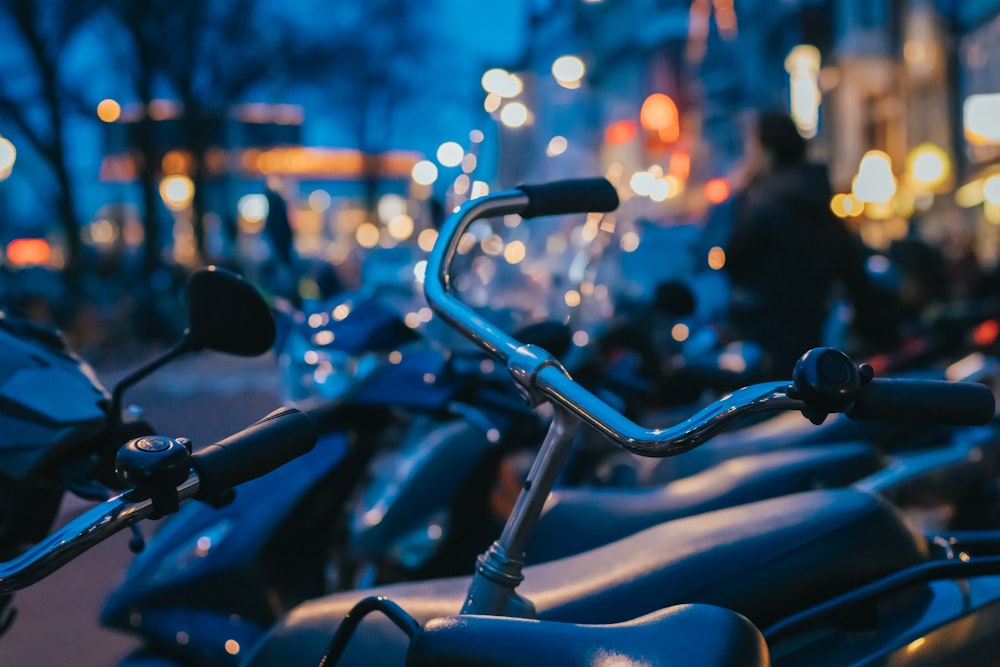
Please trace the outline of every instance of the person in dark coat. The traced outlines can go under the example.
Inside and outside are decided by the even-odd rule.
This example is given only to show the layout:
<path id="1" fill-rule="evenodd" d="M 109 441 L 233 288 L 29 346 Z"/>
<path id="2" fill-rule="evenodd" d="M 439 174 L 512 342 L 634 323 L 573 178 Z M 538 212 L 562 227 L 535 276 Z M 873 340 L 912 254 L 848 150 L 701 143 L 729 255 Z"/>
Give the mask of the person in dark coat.
<path id="1" fill-rule="evenodd" d="M 829 314 L 836 284 L 842 285 L 854 308 L 854 331 L 871 340 L 887 335 L 865 269 L 866 252 L 860 242 L 830 208 L 832 191 L 826 166 L 806 161 L 806 142 L 787 113 L 764 112 L 758 119 L 756 136 L 763 156 L 763 166 L 736 197 L 732 226 L 726 250 L 726 265 L 731 284 L 730 322 L 739 337 L 760 344 L 771 358 L 771 375 L 776 378 L 789 378 L 797 358 L 810 348 L 822 345 L 824 324 Z"/>

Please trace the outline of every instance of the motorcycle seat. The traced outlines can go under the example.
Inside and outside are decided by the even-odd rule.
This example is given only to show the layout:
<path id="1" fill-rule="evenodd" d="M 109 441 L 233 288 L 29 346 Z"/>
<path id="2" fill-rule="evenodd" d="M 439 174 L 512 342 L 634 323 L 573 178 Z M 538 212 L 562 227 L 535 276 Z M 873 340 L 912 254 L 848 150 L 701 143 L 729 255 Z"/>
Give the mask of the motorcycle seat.
<path id="1" fill-rule="evenodd" d="M 718 464 L 700 473 L 653 488 L 570 488 L 556 490 L 550 494 L 526 551 L 527 562 L 532 564 L 550 561 L 600 546 L 660 523 L 715 510 L 788 494 L 824 488 L 845 486 L 880 469 L 883 462 L 874 447 L 866 443 L 857 442 L 797 448 L 737 457 Z"/>
<path id="2" fill-rule="evenodd" d="M 411 667 L 441 667 L 479 665 L 502 666 L 555 665 L 605 666 L 610 663 L 628 665 L 664 664 L 678 655 L 683 655 L 685 664 L 707 667 L 762 667 L 768 664 L 768 649 L 759 631 L 744 617 L 719 607 L 706 605 L 676 605 L 624 623 L 603 625 L 577 624 L 487 616 L 465 615 L 431 619 L 415 637 L 408 652 L 407 663 Z"/>
<path id="3" fill-rule="evenodd" d="M 812 491 L 751 503 L 661 524 L 599 548 L 570 557 L 526 568 L 519 593 L 533 602 L 539 619 L 578 623 L 601 624 L 624 622 L 675 604 L 702 603 L 723 606 L 741 613 L 762 628 L 799 610 L 892 573 L 928 560 L 926 541 L 909 526 L 899 511 L 878 496 L 850 489 Z M 390 598 L 423 624 L 433 618 L 458 614 L 465 598 L 470 577 L 457 577 L 338 593 L 299 605 L 270 631 L 251 654 L 248 665 L 316 665 L 342 619 L 359 600 L 376 594 Z M 348 647 L 344 664 L 403 664 L 408 638 L 379 614 L 364 618 Z"/>
<path id="4" fill-rule="evenodd" d="M 953 427 L 922 425 L 918 423 L 884 422 L 853 420 L 843 414 L 830 415 L 822 425 L 816 426 L 798 412 L 786 412 L 752 425 L 721 434 L 682 456 L 640 459 L 637 463 L 637 485 L 655 486 L 700 472 L 723 461 L 740 456 L 822 444 L 853 442 L 871 443 L 883 452 L 897 449 L 901 443 L 917 442 L 926 444 L 946 442 L 951 436 Z"/>

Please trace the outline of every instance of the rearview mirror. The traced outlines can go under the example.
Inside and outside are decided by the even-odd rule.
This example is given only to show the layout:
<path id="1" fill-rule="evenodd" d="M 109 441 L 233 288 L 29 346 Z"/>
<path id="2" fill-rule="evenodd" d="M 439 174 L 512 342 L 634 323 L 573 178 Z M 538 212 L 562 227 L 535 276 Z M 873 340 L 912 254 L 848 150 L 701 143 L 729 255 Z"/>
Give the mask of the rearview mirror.
<path id="1" fill-rule="evenodd" d="M 273 346 L 276 334 L 275 321 L 271 310 L 261 294 L 254 286 L 235 273 L 214 266 L 194 272 L 187 281 L 186 292 L 188 314 L 187 347 L 192 351 L 207 349 L 228 354 L 251 357 L 261 355 Z"/>

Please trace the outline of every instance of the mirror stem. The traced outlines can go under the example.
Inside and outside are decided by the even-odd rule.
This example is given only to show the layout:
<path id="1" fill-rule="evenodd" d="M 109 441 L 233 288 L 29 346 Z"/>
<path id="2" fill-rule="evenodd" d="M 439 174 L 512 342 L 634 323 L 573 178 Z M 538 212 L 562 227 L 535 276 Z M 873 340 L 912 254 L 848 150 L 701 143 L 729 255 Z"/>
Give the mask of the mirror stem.
<path id="1" fill-rule="evenodd" d="M 124 390 L 136 383 L 178 356 L 192 350 L 189 330 L 185 330 L 182 336 L 173 347 L 168 350 L 162 355 L 146 365 L 134 371 L 119 381 L 113 389 L 111 395 L 111 405 L 110 414 L 117 424 L 121 421 L 121 403 Z"/>

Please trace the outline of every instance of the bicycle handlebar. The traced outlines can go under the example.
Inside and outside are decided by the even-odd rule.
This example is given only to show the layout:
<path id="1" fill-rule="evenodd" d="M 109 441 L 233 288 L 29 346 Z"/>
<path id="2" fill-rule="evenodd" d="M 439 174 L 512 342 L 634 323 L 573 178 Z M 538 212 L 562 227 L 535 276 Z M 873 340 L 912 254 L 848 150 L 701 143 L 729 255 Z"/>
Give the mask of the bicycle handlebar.
<path id="1" fill-rule="evenodd" d="M 854 371 L 822 351 L 812 356 L 817 366 L 795 383 L 762 383 L 736 391 L 678 425 L 663 429 L 648 429 L 629 420 L 571 379 L 559 363 L 542 348 L 521 344 L 452 295 L 449 269 L 465 230 L 478 219 L 509 214 L 525 216 L 610 210 L 617 199 L 608 193 L 614 188 L 604 179 L 550 183 L 539 186 L 525 186 L 469 201 L 445 221 L 429 259 L 424 290 L 427 300 L 440 317 L 506 365 L 523 394 L 535 405 L 547 400 L 564 409 L 633 453 L 654 457 L 672 456 L 693 448 L 744 417 L 771 410 L 801 410 L 816 422 L 832 412 L 847 412 L 852 419 L 914 420 L 957 425 L 985 424 L 993 417 L 996 402 L 990 389 L 978 384 L 913 380 L 872 381 L 872 376 L 862 377 L 857 366 L 838 351 Z M 821 383 L 820 388 L 808 386 L 809 380 Z M 854 374 L 847 379 L 839 375 L 845 372 Z"/>
<path id="2" fill-rule="evenodd" d="M 177 502 L 202 494 L 211 494 L 256 478 L 311 450 L 316 440 L 316 432 L 309 417 L 295 409 L 283 409 L 274 412 L 247 428 L 191 456 L 191 466 L 185 479 L 171 488 Z M 86 511 L 17 557 L 0 564 L 0 595 L 10 594 L 39 581 L 103 540 L 145 518 L 156 517 L 159 513 L 155 499 L 139 489 L 131 489 Z M 156 440 L 141 437 L 147 444 L 135 449 L 155 455 L 166 439 Z"/>

